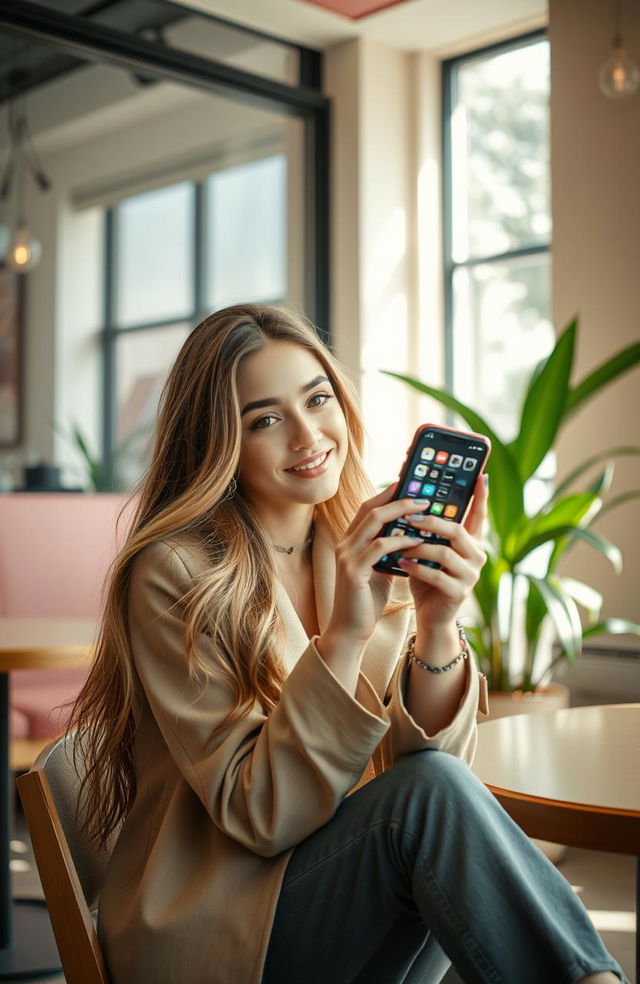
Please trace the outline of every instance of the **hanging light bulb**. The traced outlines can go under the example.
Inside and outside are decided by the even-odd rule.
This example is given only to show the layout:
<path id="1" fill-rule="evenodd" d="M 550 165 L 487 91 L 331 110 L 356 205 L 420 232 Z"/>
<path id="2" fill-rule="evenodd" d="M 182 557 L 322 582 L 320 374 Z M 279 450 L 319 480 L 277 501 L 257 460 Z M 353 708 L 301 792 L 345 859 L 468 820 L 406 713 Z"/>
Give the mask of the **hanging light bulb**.
<path id="1" fill-rule="evenodd" d="M 27 273 L 35 268 L 42 256 L 42 244 L 31 232 L 25 218 L 25 172 L 29 170 L 40 191 L 48 191 L 50 183 L 42 168 L 30 137 L 28 120 L 25 112 L 17 112 L 15 106 L 9 102 L 9 122 L 10 152 L 8 162 L 0 183 L 0 205 L 9 200 L 15 176 L 16 186 L 17 222 L 10 233 L 8 227 L 0 227 L 0 257 L 5 266 L 11 271 L 17 273 Z"/>
<path id="2" fill-rule="evenodd" d="M 11 237 L 9 247 L 4 257 L 4 263 L 9 270 L 16 273 L 25 273 L 31 271 L 38 263 L 42 254 L 42 246 L 39 240 L 32 235 L 26 223 L 23 219 L 17 225 Z"/>
<path id="3" fill-rule="evenodd" d="M 599 71 L 598 77 L 600 88 L 604 95 L 613 99 L 620 99 L 635 94 L 640 87 L 640 70 L 629 56 L 623 46 L 620 23 L 621 19 L 621 0 L 617 0 L 615 34 L 612 45 L 612 56 L 602 66 Z"/>

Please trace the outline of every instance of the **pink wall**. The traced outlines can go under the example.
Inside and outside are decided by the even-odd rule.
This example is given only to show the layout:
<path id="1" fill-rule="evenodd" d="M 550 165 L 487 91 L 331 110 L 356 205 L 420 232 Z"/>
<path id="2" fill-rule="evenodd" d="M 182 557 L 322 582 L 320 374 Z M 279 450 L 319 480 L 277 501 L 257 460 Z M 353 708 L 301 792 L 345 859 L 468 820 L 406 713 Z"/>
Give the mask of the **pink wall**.
<path id="1" fill-rule="evenodd" d="M 109 565 L 115 555 L 117 544 L 121 546 L 133 506 L 129 506 L 121 522 L 116 544 L 116 519 L 127 498 L 117 494 L 55 493 L 0 493 L 0 616 L 40 616 L 98 617 L 101 593 Z"/>

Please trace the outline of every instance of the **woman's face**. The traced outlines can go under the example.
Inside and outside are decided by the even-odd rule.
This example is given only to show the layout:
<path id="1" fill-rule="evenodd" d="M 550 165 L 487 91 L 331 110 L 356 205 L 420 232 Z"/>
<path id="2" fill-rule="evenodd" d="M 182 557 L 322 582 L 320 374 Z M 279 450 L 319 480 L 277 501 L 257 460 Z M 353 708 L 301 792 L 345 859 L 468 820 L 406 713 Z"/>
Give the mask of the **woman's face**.
<path id="1" fill-rule="evenodd" d="M 240 365 L 237 379 L 243 431 L 239 470 L 239 478 L 244 496 L 262 513 L 295 504 L 315 504 L 328 500 L 336 493 L 349 446 L 346 421 L 337 397 L 322 364 L 311 351 L 292 342 L 270 341 L 260 350 L 247 357 Z"/>

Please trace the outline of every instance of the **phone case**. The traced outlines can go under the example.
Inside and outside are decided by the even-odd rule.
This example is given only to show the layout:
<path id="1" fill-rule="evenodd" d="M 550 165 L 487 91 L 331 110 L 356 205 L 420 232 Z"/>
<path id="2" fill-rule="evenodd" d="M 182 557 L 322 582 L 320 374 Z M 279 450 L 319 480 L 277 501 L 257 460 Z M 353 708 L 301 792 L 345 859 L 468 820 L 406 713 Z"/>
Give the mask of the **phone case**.
<path id="1" fill-rule="evenodd" d="M 426 423 L 418 426 L 406 454 L 400 470 L 397 492 L 395 498 L 399 498 L 401 490 L 407 477 L 406 470 L 413 459 L 425 431 L 433 430 L 463 438 L 469 443 L 476 441 L 484 446 L 486 450 L 481 466 L 476 475 L 474 481 L 483 474 L 491 449 L 491 442 L 487 436 L 470 431 L 466 431 L 438 424 Z M 402 568 L 396 567 L 391 555 L 386 555 L 373 567 L 378 571 L 389 574 L 395 574 L 399 576 L 409 576 Z M 464 508 L 456 518 L 450 521 L 463 522 L 473 497 L 472 491 L 466 501 Z M 444 537 L 430 535 L 431 542 L 448 544 L 450 542 Z M 388 535 L 389 529 L 394 524 L 388 523 L 380 530 L 380 535 Z M 421 560 L 420 562 L 428 566 L 439 567 L 440 565 L 434 562 Z"/>

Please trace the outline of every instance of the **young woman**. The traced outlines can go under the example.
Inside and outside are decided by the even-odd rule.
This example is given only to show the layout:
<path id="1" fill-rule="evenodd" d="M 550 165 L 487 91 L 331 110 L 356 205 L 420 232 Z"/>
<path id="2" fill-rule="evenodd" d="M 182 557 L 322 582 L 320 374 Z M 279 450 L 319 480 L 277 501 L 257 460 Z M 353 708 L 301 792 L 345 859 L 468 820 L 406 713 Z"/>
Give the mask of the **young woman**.
<path id="1" fill-rule="evenodd" d="M 155 445 L 127 542 L 113 569 L 94 669 L 72 716 L 88 771 L 84 791 L 89 831 L 103 843 L 116 840 L 100 897 L 99 930 L 113 984 L 330 984 L 436 984 L 452 960 L 467 983 L 613 982 L 623 978 L 564 879 L 519 830 L 471 772 L 478 706 L 486 707 L 486 688 L 455 619 L 478 576 L 484 557 L 480 536 L 488 492 L 481 482 L 464 526 L 415 514 L 415 500 L 393 501 L 394 486 L 374 496 L 362 467 L 363 429 L 352 388 L 341 368 L 304 320 L 276 308 L 242 304 L 216 313 L 201 323 L 186 340 L 164 388 Z M 409 515 L 417 527 L 449 536 L 451 546 L 377 537 L 383 522 Z M 391 548 L 405 551 L 408 581 L 374 572 L 371 566 Z M 419 557 L 440 561 L 441 570 L 410 562 Z M 416 637 L 406 645 L 412 621 Z"/>

